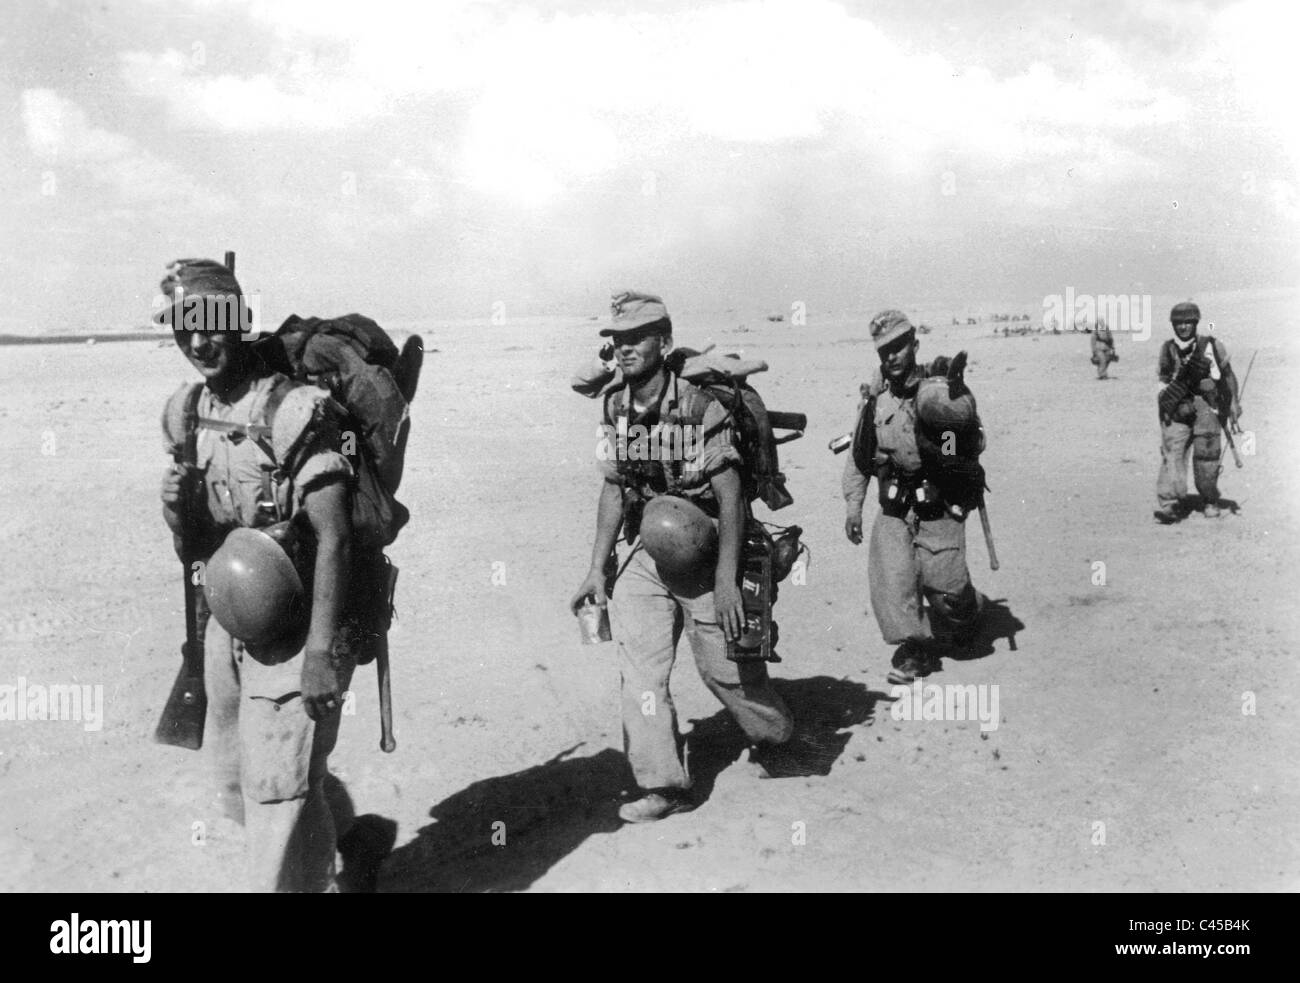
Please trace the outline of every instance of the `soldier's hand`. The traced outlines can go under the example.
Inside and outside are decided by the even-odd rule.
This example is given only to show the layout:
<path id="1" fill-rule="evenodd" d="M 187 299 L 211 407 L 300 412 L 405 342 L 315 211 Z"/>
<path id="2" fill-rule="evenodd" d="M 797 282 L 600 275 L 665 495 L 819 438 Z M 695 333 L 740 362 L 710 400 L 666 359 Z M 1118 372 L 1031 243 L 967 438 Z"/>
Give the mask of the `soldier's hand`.
<path id="1" fill-rule="evenodd" d="M 301 677 L 301 691 L 305 710 L 312 720 L 319 721 L 340 709 L 342 700 L 341 687 L 337 671 L 334 667 L 331 653 L 326 650 L 307 650 Z"/>
<path id="2" fill-rule="evenodd" d="M 856 545 L 860 544 L 863 539 L 863 526 L 861 513 L 854 515 L 846 516 L 845 527 L 846 536 L 850 542 Z"/>
<path id="3" fill-rule="evenodd" d="M 1158 397 L 1159 412 L 1162 420 L 1171 420 L 1177 410 L 1185 395 L 1185 390 L 1181 387 L 1170 384 L 1161 391 Z"/>
<path id="4" fill-rule="evenodd" d="M 161 497 L 163 505 L 172 511 L 177 511 L 181 506 L 185 491 L 185 486 L 193 470 L 189 465 L 173 464 L 164 473 L 161 488 Z"/>
<path id="5" fill-rule="evenodd" d="M 714 596 L 716 617 L 727 641 L 731 642 L 737 640 L 743 632 L 745 622 L 742 598 L 739 588 L 733 583 L 726 582 L 715 585 Z"/>
<path id="6" fill-rule="evenodd" d="M 605 587 L 605 579 L 603 571 L 592 571 L 586 576 L 571 600 L 569 605 L 572 613 L 576 615 L 579 608 L 585 605 L 589 598 L 593 598 L 597 606 L 604 607 L 609 603 Z"/>
<path id="7" fill-rule="evenodd" d="M 1239 419 L 1242 413 L 1242 409 L 1239 401 L 1233 400 L 1229 410 L 1230 421 L 1234 432 L 1240 432 Z"/>

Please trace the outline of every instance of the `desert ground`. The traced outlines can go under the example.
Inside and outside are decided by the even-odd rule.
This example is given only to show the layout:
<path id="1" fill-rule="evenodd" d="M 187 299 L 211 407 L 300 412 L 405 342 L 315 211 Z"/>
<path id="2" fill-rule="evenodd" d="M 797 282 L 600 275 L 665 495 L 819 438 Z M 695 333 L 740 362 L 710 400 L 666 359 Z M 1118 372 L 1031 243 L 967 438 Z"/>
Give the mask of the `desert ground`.
<path id="1" fill-rule="evenodd" d="M 1163 528 L 1151 519 L 1159 458 L 1154 369 L 1171 297 L 1156 297 L 1152 338 L 1117 335 L 1120 361 L 1097 382 L 1085 334 L 994 337 L 995 323 L 952 306 L 906 307 L 935 328 L 921 338 L 923 359 L 964 348 L 988 436 L 989 512 L 1002 569 L 992 573 L 977 520 L 967 523 L 968 560 L 977 587 L 996 601 L 983 638 L 926 683 L 998 686 L 999 718 L 991 731 L 974 720 L 895 720 L 886 676 L 890 653 L 867 609 L 866 549 L 845 541 L 838 458 L 825 445 L 852 425 L 858 389 L 875 362 L 865 326 L 871 312 L 808 312 L 806 324 L 766 321 L 763 310 L 675 316 L 678 343 L 764 357 L 772 369 L 753 380 L 771 408 L 806 412 L 807 436 L 781 449 L 795 505 L 766 518 L 801 525 L 813 553 L 803 583 L 783 583 L 777 608 L 783 660 L 772 671 L 796 715 L 805 775 L 763 780 L 746 761 L 739 733 L 700 682 L 687 652 L 673 678 L 701 805 L 649 827 L 620 826 L 614 813 L 629 779 L 622 760 L 614 644 L 583 646 L 566 604 L 587 564 L 595 518 L 597 404 L 569 391 L 570 371 L 597 348 L 596 324 L 585 316 L 415 325 L 428 346 L 401 495 L 414 517 L 390 553 L 401 570 L 392 651 L 397 752 L 381 754 L 373 668 L 358 670 L 333 767 L 359 812 L 394 820 L 398 839 L 378 882 L 381 891 L 1293 890 L 1300 887 L 1300 697 L 1295 380 L 1300 369 L 1300 341 L 1290 328 L 1296 293 L 1197 296 L 1241 374 L 1256 347 L 1241 423 L 1255 442 L 1242 471 L 1226 456 L 1221 486 L 1234 511 Z M 155 745 L 150 738 L 177 667 L 184 630 L 179 570 L 158 511 L 161 403 L 191 371 L 171 344 L 128 343 L 0 348 L 0 598 L 0 683 L 103 685 L 103 729 L 75 721 L 0 721 L 0 890 L 224 892 L 243 889 L 242 829 L 213 815 L 203 754 Z M 1042 316 L 1040 305 L 1022 300 L 996 309 Z"/>

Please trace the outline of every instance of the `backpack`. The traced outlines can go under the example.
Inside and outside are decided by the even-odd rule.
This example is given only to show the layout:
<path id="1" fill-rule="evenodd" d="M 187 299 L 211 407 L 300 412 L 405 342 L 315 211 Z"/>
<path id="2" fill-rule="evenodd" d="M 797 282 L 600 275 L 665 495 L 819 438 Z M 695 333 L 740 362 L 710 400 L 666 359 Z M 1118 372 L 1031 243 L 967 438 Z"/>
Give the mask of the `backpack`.
<path id="1" fill-rule="evenodd" d="M 681 378 L 699 388 L 707 397 L 718 402 L 728 414 L 720 426 L 731 425 L 735 431 L 742 461 L 741 470 L 742 487 L 747 501 L 762 499 L 769 509 L 776 511 L 794 503 L 779 467 L 777 445 L 801 437 L 807 420 L 803 414 L 768 411 L 760 394 L 747 382 L 747 376 L 768 368 L 763 362 L 741 362 L 737 355 L 717 356 L 682 348 L 672 351 L 666 360 L 667 367 Z M 625 388 L 608 390 L 607 417 L 613 419 Z M 687 405 L 683 415 L 692 422 L 702 422 L 705 405 Z M 794 431 L 779 438 L 774 433 L 775 429 Z"/>
<path id="2" fill-rule="evenodd" d="M 394 498 L 402 477 L 410 424 L 409 407 L 417 385 L 424 346 L 418 336 L 411 336 L 400 353 L 389 335 L 374 321 L 356 313 L 328 319 L 290 316 L 273 335 L 255 341 L 255 348 L 268 368 L 293 380 L 327 389 L 345 413 L 340 429 L 356 434 L 355 452 L 348 455 L 355 471 L 352 524 L 357 546 L 362 549 L 382 548 L 392 543 L 409 518 L 409 510 Z M 262 415 L 268 427 L 288 386 L 276 386 Z"/>

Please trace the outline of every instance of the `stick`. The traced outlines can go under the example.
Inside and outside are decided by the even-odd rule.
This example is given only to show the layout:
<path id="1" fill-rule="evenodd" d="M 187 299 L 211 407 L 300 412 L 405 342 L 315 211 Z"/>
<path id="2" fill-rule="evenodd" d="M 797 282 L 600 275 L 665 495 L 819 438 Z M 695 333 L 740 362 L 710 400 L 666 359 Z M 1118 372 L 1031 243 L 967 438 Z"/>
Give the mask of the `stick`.
<path id="1" fill-rule="evenodd" d="M 1228 422 L 1221 417 L 1219 419 L 1228 447 L 1232 452 L 1234 459 L 1235 466 L 1239 469 L 1244 467 L 1242 458 L 1234 443 Z M 1222 461 L 1222 452 L 1219 460 Z"/>
<path id="2" fill-rule="evenodd" d="M 381 721 L 381 748 L 386 754 L 395 751 L 396 744 L 393 736 L 392 717 L 392 701 L 390 671 L 387 637 L 385 635 L 380 643 L 376 659 Z"/>
<path id="3" fill-rule="evenodd" d="M 1226 436 L 1228 447 L 1232 450 L 1236 467 L 1242 469 L 1243 463 L 1232 439 L 1230 431 L 1230 425 L 1220 416 L 1220 422 Z M 1238 388 L 1237 400 L 1239 404 L 1244 396 L 1244 391 L 1250 375 L 1256 357 L 1258 353 L 1258 347 L 1253 352 L 1246 372 Z M 1222 450 L 1219 459 L 1221 467 L 1223 456 Z"/>
<path id="4" fill-rule="evenodd" d="M 996 553 L 986 506 L 981 502 L 979 509 L 979 513 L 983 532 L 989 557 L 990 569 L 996 572 L 999 568 L 999 563 Z"/>

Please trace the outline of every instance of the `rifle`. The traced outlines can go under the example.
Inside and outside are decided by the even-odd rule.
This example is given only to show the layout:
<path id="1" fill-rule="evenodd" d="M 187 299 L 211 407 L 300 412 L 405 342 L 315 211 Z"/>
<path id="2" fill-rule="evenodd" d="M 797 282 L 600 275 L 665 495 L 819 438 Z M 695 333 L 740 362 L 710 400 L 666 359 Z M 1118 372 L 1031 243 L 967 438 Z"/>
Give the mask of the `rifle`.
<path id="1" fill-rule="evenodd" d="M 203 636 L 207 618 L 206 607 L 201 613 L 198 586 L 194 581 L 193 565 L 198 558 L 194 549 L 195 517 L 194 503 L 199 490 L 193 470 L 197 463 L 197 429 L 188 418 L 196 412 L 195 399 L 186 408 L 187 417 L 184 443 L 173 456 L 173 463 L 185 470 L 182 489 L 180 549 L 185 610 L 186 638 L 181 650 L 182 663 L 156 728 L 154 739 L 157 743 L 197 750 L 202 747 L 207 704 L 204 682 Z M 224 258 L 226 267 L 234 273 L 235 253 L 227 251 Z"/>
<path id="2" fill-rule="evenodd" d="M 1235 466 L 1240 469 L 1245 466 L 1232 438 L 1231 430 L 1225 413 L 1219 413 L 1219 421 L 1225 437 L 1228 448 L 1232 450 Z M 1237 397 L 1239 403 L 1244 394 L 1244 390 L 1256 357 L 1258 353 L 1258 348 L 1253 353 L 1246 372 L 1239 387 Z M 1221 467 L 1223 456 L 1222 450 L 1219 459 Z"/>
<path id="3" fill-rule="evenodd" d="M 196 410 L 194 397 L 186 407 L 187 421 L 185 442 L 172 457 L 175 465 L 184 469 L 181 491 L 181 515 L 180 552 L 185 609 L 186 638 L 181 651 L 182 663 L 155 732 L 155 742 L 197 750 L 201 748 L 206 714 L 206 695 L 204 684 L 203 626 L 199 609 L 198 585 L 194 581 L 193 566 L 196 560 L 194 545 L 195 500 L 198 490 L 195 476 L 197 430 L 188 419 Z"/>

